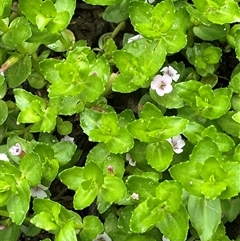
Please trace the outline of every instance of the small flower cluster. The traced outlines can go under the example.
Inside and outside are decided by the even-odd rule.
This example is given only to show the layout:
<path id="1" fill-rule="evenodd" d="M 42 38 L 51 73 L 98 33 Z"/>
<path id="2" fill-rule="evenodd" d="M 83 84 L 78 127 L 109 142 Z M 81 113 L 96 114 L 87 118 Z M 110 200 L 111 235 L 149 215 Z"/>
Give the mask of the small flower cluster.
<path id="1" fill-rule="evenodd" d="M 164 96 L 164 95 L 169 93 L 173 90 L 172 81 L 177 82 L 178 78 L 179 80 L 180 75 L 173 67 L 169 66 L 170 67 L 165 67 L 162 69 L 161 70 L 162 73 L 163 71 L 163 75 L 156 75 L 151 83 L 151 88 L 156 91 L 159 96 Z"/>

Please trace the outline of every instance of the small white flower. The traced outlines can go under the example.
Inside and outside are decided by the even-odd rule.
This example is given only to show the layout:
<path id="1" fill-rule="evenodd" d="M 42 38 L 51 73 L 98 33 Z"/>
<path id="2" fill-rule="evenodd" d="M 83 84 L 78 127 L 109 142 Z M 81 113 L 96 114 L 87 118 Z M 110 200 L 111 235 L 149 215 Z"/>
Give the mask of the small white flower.
<path id="1" fill-rule="evenodd" d="M 9 161 L 9 160 L 6 154 L 2 153 L 0 153 L 0 160 L 3 161 Z"/>
<path id="2" fill-rule="evenodd" d="M 144 37 L 140 34 L 139 34 L 137 35 L 136 35 L 132 37 L 131 36 L 128 40 L 128 43 L 132 43 L 131 42 L 142 38 Z"/>
<path id="3" fill-rule="evenodd" d="M 0 75 L 4 76 L 4 73 L 1 69 L 0 71 Z"/>
<path id="4" fill-rule="evenodd" d="M 159 96 L 163 96 L 168 93 L 170 93 L 173 89 L 172 84 L 171 86 L 172 80 L 168 75 L 162 75 L 164 76 L 158 75 L 156 75 L 151 83 L 151 88 L 156 91 Z"/>
<path id="5" fill-rule="evenodd" d="M 183 149 L 181 149 L 185 146 L 185 142 L 182 139 L 181 135 L 179 135 L 168 139 L 167 140 L 172 146 L 175 153 L 178 154 L 182 153 L 183 151 Z"/>
<path id="6" fill-rule="evenodd" d="M 136 161 L 133 161 L 130 154 L 128 152 L 126 155 L 126 159 L 129 163 L 129 165 L 134 166 L 136 166 Z"/>
<path id="7" fill-rule="evenodd" d="M 162 237 L 162 241 L 171 241 L 163 236 Z"/>
<path id="8" fill-rule="evenodd" d="M 112 241 L 112 239 L 107 235 L 108 234 L 104 232 L 104 233 L 97 236 L 93 241 Z"/>
<path id="9" fill-rule="evenodd" d="M 9 153 L 10 151 L 11 155 L 16 156 L 20 156 L 22 152 L 22 149 L 20 144 L 18 143 L 17 143 L 9 149 Z"/>
<path id="10" fill-rule="evenodd" d="M 30 189 L 31 195 L 32 197 L 36 197 L 42 199 L 46 197 L 47 197 L 47 195 L 45 191 L 49 188 L 44 186 L 45 185 L 39 184 L 35 187 L 31 188 Z"/>
<path id="11" fill-rule="evenodd" d="M 147 2 L 149 2 L 151 4 L 155 2 L 155 0 L 147 0 Z"/>
<path id="12" fill-rule="evenodd" d="M 135 200 L 139 200 L 140 196 L 139 198 L 139 194 L 135 193 L 132 193 L 131 198 Z"/>
<path id="13" fill-rule="evenodd" d="M 65 136 L 62 138 L 61 137 L 61 141 L 66 141 L 74 143 L 74 138 L 67 135 Z"/>
<path id="14" fill-rule="evenodd" d="M 168 75 L 172 80 L 176 82 L 179 78 L 180 77 L 180 73 L 179 75 L 178 73 L 173 67 L 169 66 L 170 67 L 165 67 L 160 71 L 162 72 L 166 75 Z"/>

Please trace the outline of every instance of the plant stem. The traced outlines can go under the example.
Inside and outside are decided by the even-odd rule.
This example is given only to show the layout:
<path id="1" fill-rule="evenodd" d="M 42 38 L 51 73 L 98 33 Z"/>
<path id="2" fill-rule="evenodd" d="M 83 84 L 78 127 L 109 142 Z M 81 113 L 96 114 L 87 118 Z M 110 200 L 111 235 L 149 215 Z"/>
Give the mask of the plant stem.
<path id="1" fill-rule="evenodd" d="M 112 84 L 117 76 L 117 75 L 116 73 L 112 73 L 110 77 L 109 78 L 108 82 L 105 86 L 105 90 L 102 94 L 102 96 L 106 96 L 110 94 L 112 91 Z"/>
<path id="2" fill-rule="evenodd" d="M 0 211 L 0 216 L 9 217 L 9 213 L 7 211 L 1 210 Z"/>
<path id="3" fill-rule="evenodd" d="M 3 73 L 12 66 L 16 63 L 21 59 L 23 58 L 23 55 L 19 55 L 17 56 L 12 56 L 2 65 L 0 69 L 0 73 Z"/>
<path id="4" fill-rule="evenodd" d="M 114 38 L 125 26 L 125 21 L 121 21 L 123 22 L 120 22 L 116 28 L 114 30 L 111 35 L 111 38 Z"/>

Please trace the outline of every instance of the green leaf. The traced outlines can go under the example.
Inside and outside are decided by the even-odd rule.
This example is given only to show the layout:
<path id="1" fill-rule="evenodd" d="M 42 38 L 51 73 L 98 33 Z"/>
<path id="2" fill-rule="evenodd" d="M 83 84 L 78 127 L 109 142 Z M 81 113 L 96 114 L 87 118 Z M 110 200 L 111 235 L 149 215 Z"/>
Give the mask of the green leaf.
<path id="1" fill-rule="evenodd" d="M 133 76 L 129 76 L 122 73 L 121 73 L 119 74 L 118 74 L 114 81 L 112 86 L 112 90 L 117 92 L 124 93 L 129 93 L 134 91 L 138 89 L 140 87 L 134 83 L 133 82 Z"/>
<path id="2" fill-rule="evenodd" d="M 15 88 L 24 82 L 27 78 L 31 72 L 32 64 L 30 56 L 26 55 L 25 57 L 21 59 L 15 64 L 9 68 L 6 72 L 6 80 L 10 88 Z"/>
<path id="3" fill-rule="evenodd" d="M 129 151 L 133 146 L 134 144 L 134 140 L 132 136 L 130 134 L 127 129 L 123 128 L 120 128 L 120 131 L 118 135 L 113 137 L 110 141 L 106 143 L 106 146 L 109 151 L 115 154 L 121 153 L 125 153 Z"/>
<path id="4" fill-rule="evenodd" d="M 64 183 L 68 188 L 76 191 L 84 180 L 85 180 L 83 176 L 83 167 L 75 167 L 74 165 L 74 167 L 67 169 L 63 170 L 59 175 L 59 177 L 62 183 Z"/>
<path id="5" fill-rule="evenodd" d="M 19 237 L 21 233 L 20 225 L 16 225 L 15 223 L 11 223 L 8 227 L 6 227 L 2 230 L 0 232 L 0 237 L 4 237 L 4 240 L 7 241 L 18 241 L 19 239 Z"/>
<path id="6" fill-rule="evenodd" d="M 231 197 L 237 196 L 240 191 L 240 179 L 238 178 L 240 174 L 240 163 L 238 162 L 226 162 L 222 164 L 223 169 L 226 171 L 226 175 L 224 179 L 224 181 L 227 185 L 227 186 L 226 190 L 221 193 L 218 198 L 223 199 L 228 199 Z"/>
<path id="7" fill-rule="evenodd" d="M 93 239 L 97 237 L 97 235 L 104 231 L 104 228 L 102 223 L 99 219 L 99 218 L 95 216 L 89 215 L 90 216 L 86 216 L 83 220 L 83 228 L 80 233 L 80 237 L 82 241 L 90 241 L 95 240 Z"/>
<path id="8" fill-rule="evenodd" d="M 184 104 L 182 100 L 178 94 L 175 88 L 174 87 L 173 91 L 168 94 L 166 94 L 163 96 L 159 96 L 154 90 L 150 89 L 150 95 L 155 102 L 156 100 L 156 103 L 169 109 L 173 109 L 180 108 L 184 106 Z"/>
<path id="9" fill-rule="evenodd" d="M 188 222 L 189 220 L 189 216 L 187 211 L 183 204 L 181 204 L 179 209 L 176 212 L 172 213 L 166 213 L 166 217 L 158 224 L 156 225 L 159 229 L 164 235 L 167 238 L 171 240 L 181 241 L 185 241 L 188 233 L 189 226 Z M 174 229 L 174 233 L 173 231 Z"/>
<path id="10" fill-rule="evenodd" d="M 26 0 L 21 0 L 19 3 L 19 9 L 26 17 L 31 23 L 36 24 L 36 16 L 41 12 L 41 8 L 42 2 L 43 1 L 39 0 L 29 2 Z M 29 11 L 29 8 L 33 9 L 31 10 L 33 11 Z"/>
<path id="11" fill-rule="evenodd" d="M 40 183 L 42 175 L 42 168 L 40 159 L 38 154 L 34 153 L 29 153 L 25 155 L 21 160 L 19 167 L 20 172 L 22 172 L 23 177 L 28 181 L 29 185 L 33 187 L 38 185 Z"/>
<path id="12" fill-rule="evenodd" d="M 27 20 L 23 17 L 16 17 L 11 23 L 7 32 L 3 34 L 2 40 L 5 45 L 11 48 L 13 48 L 25 41 L 30 37 L 31 37 L 32 34 L 30 26 Z M 21 29 L 21 31 L 17 31 L 20 29 Z"/>
<path id="13" fill-rule="evenodd" d="M 26 180 L 25 179 L 21 179 L 17 181 L 16 190 L 16 192 L 12 194 L 7 203 L 7 209 L 9 213 L 9 216 L 13 221 L 15 223 L 18 225 L 21 225 L 25 218 L 29 208 L 30 196 L 30 188 Z"/>
<path id="14" fill-rule="evenodd" d="M 235 121 L 233 119 L 234 114 L 236 114 L 236 112 L 234 111 L 228 111 L 225 115 L 221 116 L 217 121 L 221 128 L 227 133 L 235 137 L 240 137 L 240 123 L 238 123 Z"/>
<path id="15" fill-rule="evenodd" d="M 143 233 L 150 228 L 159 223 L 165 218 L 165 213 L 162 209 L 161 207 L 161 203 L 157 198 L 149 197 L 149 198 L 137 206 L 132 213 L 132 216 L 130 220 L 130 229 L 134 232 L 139 233 Z"/>
<path id="16" fill-rule="evenodd" d="M 89 179 L 90 180 L 83 181 L 80 186 L 76 191 L 74 198 L 73 204 L 75 209 L 80 210 L 81 210 L 89 206 L 93 202 L 96 197 L 98 193 L 99 189 L 95 182 L 93 180 Z"/>
<path id="17" fill-rule="evenodd" d="M 187 38 L 185 34 L 180 30 L 176 29 L 170 29 L 172 30 L 168 31 L 166 35 L 164 35 L 163 39 L 166 46 L 167 52 L 172 54 L 175 53 L 179 52 L 180 50 L 184 48 L 187 43 Z M 175 39 L 174 40 L 174 41 L 171 40 Z"/>
<path id="18" fill-rule="evenodd" d="M 56 235 L 55 240 L 58 241 L 77 241 L 76 233 L 74 225 L 74 222 L 71 220 L 69 221 L 62 227 L 61 228 L 58 234 Z"/>
<path id="19" fill-rule="evenodd" d="M 217 229 L 218 226 L 221 222 L 221 213 L 222 213 L 220 201 L 219 199 L 211 200 L 206 199 L 201 197 L 196 197 L 192 195 L 190 195 L 188 202 L 188 209 L 190 217 L 190 221 L 193 226 L 197 231 L 202 241 L 208 241 L 213 235 Z"/>
<path id="20" fill-rule="evenodd" d="M 52 146 L 52 147 L 54 151 L 54 156 L 57 160 L 60 166 L 62 166 L 66 164 L 71 161 L 72 158 L 77 148 L 77 147 L 74 143 L 66 141 L 60 141 Z"/>
<path id="21" fill-rule="evenodd" d="M 104 178 L 104 182 L 99 191 L 99 193 L 105 201 L 111 203 L 120 201 L 126 194 L 126 188 L 122 180 L 122 179 L 119 178 L 114 176 L 105 176 Z"/>
<path id="22" fill-rule="evenodd" d="M 4 101 L 0 99 L 0 107 L 1 111 L 0 120 L 0 125 L 2 125 L 6 120 L 8 116 L 8 107 L 5 101 Z"/>
<path id="23" fill-rule="evenodd" d="M 169 166 L 172 160 L 173 156 L 173 150 L 171 144 L 167 141 L 161 141 L 163 142 L 158 142 L 149 144 L 146 149 L 146 156 L 148 164 L 158 171 L 161 172 L 165 171 Z"/>
<path id="24" fill-rule="evenodd" d="M 156 193 L 155 195 L 160 201 L 164 203 L 164 207 L 163 205 L 162 209 L 169 213 L 173 213 L 177 211 L 179 209 L 181 202 L 182 191 L 182 187 L 180 183 L 176 181 L 170 181 L 166 180 L 166 181 L 160 183 L 156 189 Z"/>
<path id="25" fill-rule="evenodd" d="M 196 161 L 202 163 L 204 163 L 205 160 L 211 157 L 215 157 L 216 159 L 221 160 L 222 156 L 222 155 L 216 144 L 215 144 L 213 140 L 208 137 L 204 137 L 194 148 L 191 155 L 190 156 L 190 160 Z"/>
<path id="26" fill-rule="evenodd" d="M 171 28 L 173 24 L 174 21 L 175 9 L 173 4 L 172 1 L 166 0 L 157 4 L 154 8 L 152 14 L 151 21 L 153 28 L 162 33 L 164 33 L 168 32 Z"/>
<path id="27" fill-rule="evenodd" d="M 124 161 L 122 155 L 118 154 L 113 154 L 108 151 L 105 144 L 101 143 L 98 143 L 89 153 L 87 157 L 87 163 L 92 162 L 98 165 L 99 168 L 103 171 L 103 175 L 109 175 L 108 167 L 110 164 L 113 168 L 113 172 L 110 174 L 122 178 L 125 171 L 124 165 Z"/>
<path id="28" fill-rule="evenodd" d="M 158 184 L 158 182 L 153 180 L 153 179 L 141 176 L 133 175 L 129 175 L 126 181 L 126 186 L 130 194 L 135 193 L 136 193 L 139 195 L 140 199 L 140 201 L 146 200 L 148 197 L 156 195 L 155 194 L 155 189 L 157 188 Z"/>
<path id="29" fill-rule="evenodd" d="M 128 17 L 128 13 L 121 10 L 120 5 L 121 4 L 119 4 L 112 6 L 108 6 L 105 10 L 103 14 L 103 19 L 108 22 L 120 23 L 122 21 L 126 20 Z"/>
<path id="30" fill-rule="evenodd" d="M 185 189 L 190 193 L 196 196 L 202 196 L 201 191 L 201 187 L 204 182 L 201 176 L 200 175 L 200 171 L 202 167 L 200 163 L 192 161 L 188 161 L 186 162 L 182 162 L 170 168 L 170 173 L 173 178 L 174 179 L 181 182 L 183 185 L 184 189 Z"/>
<path id="31" fill-rule="evenodd" d="M 35 225 L 35 226 L 50 232 L 51 233 L 55 233 L 59 228 L 59 227 L 56 223 L 52 214 L 50 213 L 44 212 L 40 212 L 42 213 L 37 214 L 32 218 L 30 222 Z"/>
<path id="32" fill-rule="evenodd" d="M 239 8 L 238 3 L 234 1 L 230 1 L 228 2 L 226 1 L 221 7 L 217 6 L 217 8 L 208 9 L 211 11 L 208 11 L 207 16 L 208 19 L 212 22 L 218 24 L 232 23 L 236 21 L 238 21 L 239 13 Z"/>
<path id="33" fill-rule="evenodd" d="M 211 26 L 207 26 L 203 24 L 199 24 L 201 25 L 194 26 L 193 29 L 194 34 L 198 37 L 205 41 L 211 41 L 220 39 L 226 36 L 227 32 L 227 28 L 225 25 L 213 24 L 209 25 Z"/>

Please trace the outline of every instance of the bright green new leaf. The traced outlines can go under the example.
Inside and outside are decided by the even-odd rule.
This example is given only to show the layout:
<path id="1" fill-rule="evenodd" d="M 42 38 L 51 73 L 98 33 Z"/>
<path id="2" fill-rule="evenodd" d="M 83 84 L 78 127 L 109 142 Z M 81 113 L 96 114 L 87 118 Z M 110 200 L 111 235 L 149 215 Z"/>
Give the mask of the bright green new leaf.
<path id="1" fill-rule="evenodd" d="M 126 194 L 126 187 L 123 182 L 122 179 L 119 178 L 114 176 L 105 176 L 104 178 L 104 182 L 99 191 L 99 193 L 105 201 L 111 203 L 120 201 Z"/>
<path id="2" fill-rule="evenodd" d="M 158 184 L 158 182 L 153 180 L 153 179 L 145 177 L 134 175 L 129 175 L 126 181 L 126 186 L 128 190 L 129 193 L 136 193 L 139 195 L 140 201 L 146 200 L 148 197 L 156 195 L 155 194 L 155 189 L 157 188 Z"/>
<path id="3" fill-rule="evenodd" d="M 95 182 L 93 180 L 89 179 L 90 180 L 83 181 L 79 187 L 76 191 L 74 198 L 73 204 L 75 209 L 80 210 L 81 210 L 89 206 L 94 200 L 98 194 L 99 189 Z"/>
<path id="4" fill-rule="evenodd" d="M 183 204 L 181 204 L 179 208 L 176 212 L 172 213 L 166 213 L 166 217 L 158 224 L 156 225 L 164 235 L 167 238 L 171 240 L 180 241 L 185 241 L 188 233 L 189 223 L 188 225 L 189 220 L 189 216 L 187 211 Z M 173 231 L 174 229 L 174 233 Z"/>
<path id="5" fill-rule="evenodd" d="M 162 208 L 163 205 L 159 199 L 151 197 L 149 197 L 149 198 L 137 206 L 132 213 L 132 216 L 130 220 L 130 229 L 134 232 L 139 233 L 143 233 L 150 228 L 164 220 L 166 214 Z"/>
<path id="6" fill-rule="evenodd" d="M 35 153 L 28 153 L 22 158 L 19 167 L 19 169 L 23 176 L 28 182 L 31 187 L 37 186 L 41 181 L 42 173 L 42 167 L 39 155 Z"/>
<path id="7" fill-rule="evenodd" d="M 220 151 L 214 141 L 208 137 L 204 137 L 194 148 L 191 155 L 190 156 L 190 160 L 196 161 L 202 163 L 204 163 L 205 160 L 211 157 L 215 157 L 216 159 L 220 161 L 222 157 L 222 155 Z"/>
<path id="8" fill-rule="evenodd" d="M 106 145 L 107 149 L 112 153 L 116 154 L 121 153 L 125 153 L 129 151 L 134 145 L 134 138 L 130 134 L 126 128 L 120 128 L 119 134 L 111 139 L 111 141 L 107 142 Z"/>
<path id="9" fill-rule="evenodd" d="M 99 219 L 98 217 L 94 216 L 90 215 L 92 216 L 86 216 L 83 220 L 83 228 L 80 233 L 81 240 L 84 241 L 91 241 L 95 239 L 99 233 L 103 232 L 104 228 L 102 223 Z"/>
<path id="10" fill-rule="evenodd" d="M 66 222 L 64 226 L 60 229 L 59 233 L 57 233 L 55 237 L 55 241 L 63 241 L 61 240 L 68 241 L 77 241 L 76 232 L 74 224 L 74 221 L 72 220 L 68 220 L 70 221 Z"/>
<path id="11" fill-rule="evenodd" d="M 173 150 L 171 144 L 167 141 L 161 141 L 163 142 L 158 142 L 149 144 L 146 149 L 146 157 L 148 164 L 158 171 L 161 172 L 165 171 L 169 166 L 172 160 L 173 156 Z"/>
<path id="12" fill-rule="evenodd" d="M 1 100 L 0 101 L 0 107 L 1 111 L 0 120 L 0 125 L 2 125 L 6 120 L 8 116 L 8 107 L 5 101 Z"/>
<path id="13" fill-rule="evenodd" d="M 74 154 L 77 148 L 77 147 L 74 143 L 66 141 L 60 141 L 52 146 L 52 147 L 54 151 L 54 156 L 57 160 L 60 166 L 62 166 L 66 164 L 70 161 Z"/>
<path id="14" fill-rule="evenodd" d="M 188 202 L 188 209 L 190 217 L 190 221 L 193 226 L 197 231 L 202 241 L 207 241 L 212 237 L 221 221 L 221 213 L 222 213 L 220 201 L 219 199 L 211 200 L 206 199 L 202 197 L 198 197 L 191 195 L 190 196 Z"/>
<path id="15" fill-rule="evenodd" d="M 121 2 L 120 0 L 84 0 L 86 3 L 94 5 L 104 5 L 102 6 L 107 5 L 115 5 Z"/>
<path id="16" fill-rule="evenodd" d="M 170 173 L 173 178 L 174 179 L 181 182 L 184 188 L 185 189 L 190 193 L 196 196 L 202 196 L 201 191 L 201 187 L 204 182 L 201 176 L 200 175 L 200 171 L 202 167 L 200 163 L 192 161 L 186 161 L 188 162 L 183 162 L 174 166 L 169 169 Z"/>
<path id="17" fill-rule="evenodd" d="M 9 213 L 9 217 L 13 220 L 12 221 L 18 225 L 21 225 L 25 218 L 29 208 L 30 196 L 30 188 L 26 180 L 25 179 L 21 179 L 17 181 L 16 190 L 16 192 L 12 194 L 7 203 L 7 209 Z"/>
<path id="18" fill-rule="evenodd" d="M 83 176 L 83 167 L 78 167 L 74 166 L 74 167 L 67 169 L 63 170 L 59 175 L 59 177 L 62 183 L 64 183 L 68 188 L 76 191 L 79 187 L 83 181 L 85 181 L 84 177 Z"/>
<path id="19" fill-rule="evenodd" d="M 156 193 L 155 195 L 160 201 L 164 203 L 164 206 L 161 208 L 164 210 L 168 213 L 172 213 L 176 212 L 179 208 L 181 204 L 182 194 L 182 187 L 180 183 L 176 181 L 169 181 L 167 180 L 161 183 L 160 183 L 156 189 Z"/>
<path id="20" fill-rule="evenodd" d="M 24 82 L 30 74 L 31 72 L 32 66 L 31 57 L 27 55 L 25 57 L 20 59 L 17 63 L 10 67 L 6 72 L 6 80 L 10 88 L 15 88 Z"/>
<path id="21" fill-rule="evenodd" d="M 3 34 L 2 40 L 5 45 L 11 48 L 13 48 L 25 41 L 30 37 L 31 37 L 32 34 L 30 26 L 27 20 L 23 17 L 16 17 L 11 23 L 7 32 Z M 18 30 L 21 29 L 21 31 Z"/>

